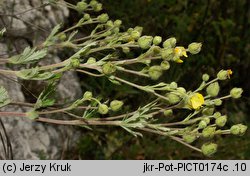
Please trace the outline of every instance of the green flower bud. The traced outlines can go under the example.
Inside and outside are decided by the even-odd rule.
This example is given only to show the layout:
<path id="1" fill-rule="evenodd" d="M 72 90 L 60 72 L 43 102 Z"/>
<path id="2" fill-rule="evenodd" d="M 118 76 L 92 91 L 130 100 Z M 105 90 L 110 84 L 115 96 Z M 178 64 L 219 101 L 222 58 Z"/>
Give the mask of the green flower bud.
<path id="1" fill-rule="evenodd" d="M 133 29 L 139 32 L 141 34 L 143 30 L 143 27 L 139 26 L 137 26 Z"/>
<path id="2" fill-rule="evenodd" d="M 206 82 L 207 81 L 209 80 L 210 76 L 207 74 L 203 74 L 202 76 L 202 80 Z"/>
<path id="3" fill-rule="evenodd" d="M 108 28 L 112 28 L 114 25 L 113 21 L 112 20 L 108 20 L 106 24 Z"/>
<path id="4" fill-rule="evenodd" d="M 242 93 L 243 93 L 243 89 L 241 88 L 233 88 L 230 92 L 231 97 L 236 99 L 241 97 Z"/>
<path id="5" fill-rule="evenodd" d="M 220 112 L 216 112 L 215 114 L 214 112 L 214 118 L 216 118 L 216 119 L 220 117 L 221 115 L 221 113 Z"/>
<path id="6" fill-rule="evenodd" d="M 161 52 L 161 48 L 158 46 L 153 46 L 149 49 L 152 50 L 154 54 L 159 54 Z"/>
<path id="7" fill-rule="evenodd" d="M 233 125 L 230 129 L 231 134 L 236 135 L 243 136 L 245 133 L 247 129 L 247 126 L 240 124 L 236 124 L 238 125 Z"/>
<path id="8" fill-rule="evenodd" d="M 204 155 L 210 157 L 208 156 L 212 156 L 215 152 L 216 153 L 218 146 L 217 144 L 213 143 L 205 143 L 207 144 L 203 144 L 201 148 L 202 152 Z"/>
<path id="9" fill-rule="evenodd" d="M 165 41 L 164 40 L 163 47 L 166 48 L 174 48 L 176 45 L 176 38 L 172 37 L 173 38 L 170 38 Z"/>
<path id="10" fill-rule="evenodd" d="M 162 70 L 168 70 L 170 67 L 170 63 L 167 61 L 162 61 L 160 67 L 161 65 Z"/>
<path id="11" fill-rule="evenodd" d="M 191 134 L 184 134 L 182 137 L 185 142 L 190 144 L 191 143 L 195 141 L 197 137 L 195 134 L 189 133 Z"/>
<path id="12" fill-rule="evenodd" d="M 135 30 L 133 30 L 130 35 L 131 35 L 131 38 L 135 40 L 139 39 L 141 35 L 141 33 L 139 31 Z"/>
<path id="13" fill-rule="evenodd" d="M 65 33 L 62 33 L 58 36 L 61 41 L 64 41 L 67 37 Z"/>
<path id="14" fill-rule="evenodd" d="M 221 106 L 222 104 L 222 100 L 218 99 L 216 99 L 215 101 L 214 99 L 214 104 L 217 106 Z"/>
<path id="15" fill-rule="evenodd" d="M 159 79 L 159 78 L 162 74 L 163 73 L 162 70 L 161 66 L 151 66 L 148 71 L 148 73 L 150 77 L 152 80 L 156 80 Z"/>
<path id="16" fill-rule="evenodd" d="M 111 100 L 110 107 L 112 110 L 112 111 L 116 111 L 120 110 L 124 103 L 122 101 L 114 100 L 112 102 Z"/>
<path id="17" fill-rule="evenodd" d="M 172 59 L 174 55 L 174 52 L 172 48 L 163 48 L 161 51 L 161 55 L 162 59 L 167 60 L 168 60 L 168 61 Z"/>
<path id="18" fill-rule="evenodd" d="M 87 100 L 91 100 L 92 96 L 93 96 L 92 93 L 93 92 L 87 91 L 86 91 L 83 96 L 84 99 Z"/>
<path id="19" fill-rule="evenodd" d="M 76 6 L 76 10 L 80 13 L 81 13 L 85 10 L 87 9 L 88 5 L 86 2 L 82 1 L 80 2 L 78 2 Z"/>
<path id="20" fill-rule="evenodd" d="M 197 54 L 201 51 L 202 43 L 199 43 L 195 42 L 188 45 L 188 51 L 192 54 Z"/>
<path id="21" fill-rule="evenodd" d="M 130 52 L 130 48 L 128 47 L 122 47 L 122 51 L 126 54 L 128 54 Z"/>
<path id="22" fill-rule="evenodd" d="M 107 114 L 109 110 L 108 106 L 104 104 L 99 104 L 98 108 L 98 112 L 101 114 Z"/>
<path id="23" fill-rule="evenodd" d="M 201 120 L 198 125 L 198 126 L 199 129 L 203 129 L 207 127 L 207 125 L 206 121 L 202 120 Z"/>
<path id="24" fill-rule="evenodd" d="M 88 20 L 91 18 L 89 14 L 85 13 L 83 17 L 83 19 L 87 21 Z"/>
<path id="25" fill-rule="evenodd" d="M 211 96 L 212 97 L 214 97 L 218 95 L 220 88 L 219 83 L 217 82 L 210 84 L 207 88 L 206 90 L 207 94 Z"/>
<path id="26" fill-rule="evenodd" d="M 89 57 L 86 63 L 88 64 L 92 64 L 96 63 L 96 59 L 94 57 L 90 57 L 90 59 Z"/>
<path id="27" fill-rule="evenodd" d="M 204 128 L 202 132 L 202 136 L 206 138 L 213 138 L 214 136 L 216 131 L 216 127 L 215 127 L 207 126 L 209 127 Z"/>
<path id="28" fill-rule="evenodd" d="M 111 62 L 108 62 L 106 63 L 102 66 L 102 72 L 107 75 L 114 73 L 116 70 L 115 64 L 114 66 Z"/>
<path id="29" fill-rule="evenodd" d="M 151 47 L 152 42 L 153 38 L 152 36 L 143 36 L 139 38 L 138 41 L 139 46 L 143 49 L 147 49 Z"/>
<path id="30" fill-rule="evenodd" d="M 177 88 L 177 92 L 179 92 L 181 94 L 186 94 L 186 92 L 185 88 L 181 87 L 179 87 Z"/>
<path id="31" fill-rule="evenodd" d="M 165 96 L 167 97 L 170 104 L 174 104 L 178 103 L 181 99 L 179 96 L 173 93 L 169 93 Z"/>
<path id="32" fill-rule="evenodd" d="M 204 120 L 202 121 L 205 121 L 207 125 L 210 123 L 210 118 L 206 117 L 202 119 Z"/>
<path id="33" fill-rule="evenodd" d="M 227 116 L 221 116 L 215 119 L 217 120 L 215 122 L 217 126 L 221 127 L 225 126 L 225 125 L 227 121 Z"/>
<path id="34" fill-rule="evenodd" d="M 114 22 L 114 26 L 119 27 L 121 26 L 122 22 L 121 20 L 115 20 Z"/>
<path id="35" fill-rule="evenodd" d="M 218 72 L 217 77 L 219 80 L 224 80 L 228 79 L 228 75 L 229 75 L 227 70 L 222 70 Z"/>
<path id="36" fill-rule="evenodd" d="M 98 21 L 102 23 L 106 23 L 109 19 L 109 18 L 108 14 L 104 13 L 104 14 L 99 15 L 97 18 Z"/>
<path id="37" fill-rule="evenodd" d="M 208 116 L 212 115 L 214 113 L 214 109 L 212 106 L 211 108 L 207 108 L 203 109 L 202 114 Z"/>
<path id="38" fill-rule="evenodd" d="M 170 86 L 171 89 L 177 89 L 178 85 L 176 82 L 171 82 L 169 86 Z"/>
<path id="39" fill-rule="evenodd" d="M 95 6 L 97 6 L 98 2 L 95 0 L 91 0 L 89 4 L 93 9 Z"/>
<path id="40" fill-rule="evenodd" d="M 70 65 L 74 68 L 75 68 L 79 67 L 80 63 L 80 62 L 79 58 L 71 58 L 70 61 Z"/>
<path id="41" fill-rule="evenodd" d="M 92 9 L 96 12 L 98 12 L 102 10 L 102 5 L 103 4 L 99 3 Z"/>
<path id="42" fill-rule="evenodd" d="M 159 45 L 162 41 L 162 37 L 160 36 L 155 36 L 153 40 L 153 44 L 155 45 Z"/>
<path id="43" fill-rule="evenodd" d="M 167 109 L 169 110 L 166 110 L 163 112 L 164 116 L 168 116 L 166 117 L 171 116 L 173 115 L 173 111 L 171 109 Z"/>

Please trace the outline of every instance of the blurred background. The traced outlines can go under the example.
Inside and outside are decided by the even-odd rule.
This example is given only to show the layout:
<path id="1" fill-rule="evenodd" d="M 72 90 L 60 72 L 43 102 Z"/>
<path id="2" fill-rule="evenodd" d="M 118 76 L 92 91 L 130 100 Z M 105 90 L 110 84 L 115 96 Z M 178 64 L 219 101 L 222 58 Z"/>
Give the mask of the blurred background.
<path id="1" fill-rule="evenodd" d="M 198 86 L 201 80 L 201 74 L 206 73 L 215 76 L 220 69 L 233 69 L 233 75 L 231 79 L 222 84 L 222 90 L 221 95 L 228 93 L 231 88 L 236 87 L 242 87 L 244 91 L 243 97 L 239 100 L 227 100 L 221 108 L 221 111 L 229 116 L 228 129 L 232 124 L 239 123 L 243 123 L 250 126 L 249 110 L 250 102 L 249 96 L 250 86 L 249 76 L 250 56 L 250 0 L 202 0 L 198 1 L 194 0 L 128 0 L 124 1 L 108 0 L 100 0 L 103 4 L 104 12 L 108 13 L 111 19 L 122 19 L 124 30 L 138 25 L 144 28 L 143 35 L 159 35 L 166 39 L 170 37 L 176 37 L 179 45 L 187 46 L 190 42 L 203 42 L 202 52 L 197 55 L 190 56 L 183 64 L 173 65 L 162 80 L 167 82 L 174 81 L 188 89 L 192 89 Z M 75 158 L 88 159 L 207 159 L 203 156 L 167 138 L 148 134 L 144 134 L 144 138 L 136 138 L 119 129 L 114 128 L 104 129 L 99 128 L 91 132 L 86 132 L 81 138 L 75 150 Z M 250 131 L 243 137 L 228 136 L 224 137 L 219 137 L 215 139 L 219 146 L 219 150 L 211 159 L 250 159 Z M 110 88 L 105 80 L 98 80 L 101 84 L 87 78 L 83 78 L 88 81 L 88 86 L 83 84 L 83 89 L 92 88 L 92 91 L 99 93 L 105 96 L 123 97 L 128 96 L 127 101 L 132 100 L 134 96 L 138 96 L 139 92 L 127 89 L 122 90 L 115 87 Z M 69 21 L 76 21 L 76 15 L 72 12 Z M 142 98 L 139 102 L 133 102 L 137 107 L 143 100 Z M 68 157 L 72 158 L 72 152 Z"/>

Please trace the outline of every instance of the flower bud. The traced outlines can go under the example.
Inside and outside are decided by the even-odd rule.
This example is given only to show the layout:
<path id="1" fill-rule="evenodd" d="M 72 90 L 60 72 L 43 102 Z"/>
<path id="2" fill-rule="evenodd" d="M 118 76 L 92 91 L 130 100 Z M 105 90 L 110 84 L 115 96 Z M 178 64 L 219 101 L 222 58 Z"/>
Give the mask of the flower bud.
<path id="1" fill-rule="evenodd" d="M 58 36 L 61 41 L 64 41 L 67 37 L 65 33 L 62 33 Z"/>
<path id="2" fill-rule="evenodd" d="M 236 135 L 243 136 L 245 133 L 247 129 L 247 126 L 240 124 L 236 124 L 238 125 L 233 125 L 230 129 L 231 134 Z"/>
<path id="3" fill-rule="evenodd" d="M 218 99 L 216 99 L 215 101 L 214 99 L 214 104 L 217 106 L 221 106 L 222 104 L 222 100 Z"/>
<path id="4" fill-rule="evenodd" d="M 215 127 L 207 126 L 209 127 L 204 128 L 202 132 L 202 136 L 206 138 L 213 138 L 214 136 L 216 131 L 216 127 Z"/>
<path id="5" fill-rule="evenodd" d="M 202 121 L 205 121 L 207 125 L 210 123 L 210 118 L 206 117 L 202 119 L 204 120 Z"/>
<path id="6" fill-rule="evenodd" d="M 97 6 L 98 2 L 95 0 L 91 0 L 89 4 L 93 9 L 95 6 Z"/>
<path id="7" fill-rule="evenodd" d="M 202 120 L 201 120 L 198 125 L 198 126 L 199 129 L 203 129 L 207 127 L 207 125 L 206 121 Z"/>
<path id="8" fill-rule="evenodd" d="M 167 61 L 162 61 L 160 67 L 161 65 L 162 70 L 168 70 L 170 67 L 170 63 Z"/>
<path id="9" fill-rule="evenodd" d="M 184 134 L 182 137 L 185 142 L 190 144 L 191 143 L 195 141 L 197 137 L 195 134 L 190 133 L 188 134 Z"/>
<path id="10" fill-rule="evenodd" d="M 99 104 L 98 108 L 98 112 L 101 114 L 107 114 L 109 110 L 108 106 L 104 104 Z"/>
<path id="11" fill-rule="evenodd" d="M 231 97 L 236 99 L 241 97 L 242 93 L 243 93 L 243 89 L 241 88 L 233 88 L 230 92 Z"/>
<path id="12" fill-rule="evenodd" d="M 214 154 L 215 153 L 216 153 L 218 146 L 217 144 L 213 143 L 205 143 L 207 144 L 203 144 L 201 148 L 202 153 L 206 156 L 208 156 L 208 157 Z"/>
<path id="13" fill-rule="evenodd" d="M 103 4 L 99 3 L 94 7 L 93 6 L 93 10 L 96 12 L 98 12 L 102 10 L 102 5 Z"/>
<path id="14" fill-rule="evenodd" d="M 178 86 L 179 85 L 175 82 L 171 82 L 169 86 L 170 86 L 171 89 L 176 89 Z"/>
<path id="15" fill-rule="evenodd" d="M 176 45 L 176 38 L 172 37 L 173 38 L 170 38 L 164 41 L 163 46 L 165 48 L 174 48 Z"/>
<path id="16" fill-rule="evenodd" d="M 83 96 L 84 99 L 87 100 L 91 100 L 92 96 L 93 96 L 92 93 L 93 92 L 87 91 L 86 91 Z"/>
<path id="17" fill-rule="evenodd" d="M 150 77 L 152 80 L 156 80 L 159 79 L 159 78 L 162 74 L 162 70 L 161 66 L 151 66 L 148 71 L 148 73 Z"/>
<path id="18" fill-rule="evenodd" d="M 106 23 L 106 25 L 109 29 L 110 28 L 114 27 L 114 24 L 112 20 L 108 20 Z"/>
<path id="19" fill-rule="evenodd" d="M 169 110 L 166 110 L 163 112 L 164 116 L 168 116 L 166 117 L 171 116 L 173 115 L 173 111 L 171 109 L 167 109 Z"/>
<path id="20" fill-rule="evenodd" d="M 203 74 L 202 76 L 202 80 L 206 82 L 207 81 L 209 80 L 210 76 L 207 74 Z"/>
<path id="21" fill-rule="evenodd" d="M 181 94 L 186 94 L 186 89 L 182 87 L 178 87 L 177 89 L 177 93 L 178 92 Z"/>
<path id="22" fill-rule="evenodd" d="M 213 82 L 215 83 L 210 84 L 207 88 L 206 90 L 207 94 L 211 96 L 212 97 L 214 97 L 218 95 L 220 88 L 219 83 L 217 82 Z"/>
<path id="23" fill-rule="evenodd" d="M 151 47 L 152 42 L 153 38 L 152 36 L 143 36 L 139 38 L 138 41 L 139 46 L 143 49 L 147 49 Z"/>
<path id="24" fill-rule="evenodd" d="M 169 93 L 165 96 L 167 97 L 170 104 L 174 104 L 178 103 L 181 99 L 179 96 L 173 93 Z"/>
<path id="25" fill-rule="evenodd" d="M 81 2 L 78 2 L 76 6 L 76 10 L 80 13 L 81 13 L 85 10 L 87 9 L 88 5 L 86 2 L 82 1 L 79 1 Z"/>
<path id="26" fill-rule="evenodd" d="M 225 126 L 225 125 L 227 121 L 227 116 L 223 115 L 225 116 L 221 116 L 217 118 L 216 118 L 215 122 L 217 126 L 221 127 Z"/>
<path id="27" fill-rule="evenodd" d="M 92 64 L 96 63 L 96 59 L 94 57 L 90 57 L 90 59 L 89 57 L 86 63 L 88 64 Z"/>
<path id="28" fill-rule="evenodd" d="M 143 30 L 143 27 L 139 26 L 137 26 L 133 29 L 139 32 L 141 34 Z"/>
<path id="29" fill-rule="evenodd" d="M 112 111 L 116 111 L 120 110 L 124 103 L 121 101 L 117 100 L 113 100 L 112 102 L 111 100 L 110 107 L 112 110 Z"/>
<path id="30" fill-rule="evenodd" d="M 209 108 L 207 106 L 204 110 L 203 108 L 202 114 L 208 116 L 212 115 L 214 112 L 214 108 L 213 107 Z"/>
<path id="31" fill-rule="evenodd" d="M 115 20 L 114 22 L 114 26 L 119 27 L 121 26 L 122 22 L 121 20 Z"/>
<path id="32" fill-rule="evenodd" d="M 109 18 L 108 14 L 104 13 L 104 14 L 99 15 L 97 18 L 98 21 L 102 23 L 106 23 L 109 19 Z"/>
<path id="33" fill-rule="evenodd" d="M 122 47 L 122 49 L 123 53 L 128 54 L 130 52 L 130 48 L 128 47 Z"/>
<path id="34" fill-rule="evenodd" d="M 116 70 L 115 64 L 114 66 L 111 62 L 108 62 L 106 63 L 102 66 L 102 72 L 107 75 L 114 73 Z"/>
<path id="35" fill-rule="evenodd" d="M 201 51 L 202 43 L 192 42 L 194 43 L 189 44 L 188 47 L 188 51 L 192 54 L 197 54 Z"/>
<path id="36" fill-rule="evenodd" d="M 171 48 L 163 48 L 161 51 L 161 55 L 162 59 L 167 60 L 168 60 L 168 61 L 172 59 L 174 55 L 174 50 Z"/>
<path id="37" fill-rule="evenodd" d="M 135 30 L 133 30 L 130 35 L 131 35 L 131 38 L 135 40 L 138 40 L 140 38 L 141 34 L 139 31 Z"/>
<path id="38" fill-rule="evenodd" d="M 216 112 L 215 114 L 214 112 L 214 118 L 216 118 L 216 119 L 220 117 L 221 115 L 221 113 L 220 112 Z"/>
<path id="39" fill-rule="evenodd" d="M 225 80 L 229 78 L 231 77 L 229 76 L 233 73 L 232 72 L 229 68 L 229 70 L 220 70 L 217 75 L 217 78 L 220 80 Z"/>
<path id="40" fill-rule="evenodd" d="M 85 13 L 83 17 L 83 19 L 87 21 L 88 20 L 91 18 L 89 14 Z"/>
<path id="41" fill-rule="evenodd" d="M 155 45 L 159 45 L 162 41 L 162 37 L 160 36 L 155 36 L 153 40 L 153 44 Z"/>
<path id="42" fill-rule="evenodd" d="M 80 63 L 80 62 L 79 58 L 74 58 L 76 57 L 70 59 L 70 65 L 74 68 L 75 68 L 79 67 Z"/>

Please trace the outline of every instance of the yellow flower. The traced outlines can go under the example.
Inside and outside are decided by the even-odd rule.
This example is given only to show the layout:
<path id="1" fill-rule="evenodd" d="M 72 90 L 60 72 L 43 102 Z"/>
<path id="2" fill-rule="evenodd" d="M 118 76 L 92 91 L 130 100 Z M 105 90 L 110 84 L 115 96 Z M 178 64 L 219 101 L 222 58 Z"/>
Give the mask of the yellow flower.
<path id="1" fill-rule="evenodd" d="M 175 55 L 179 57 L 186 56 L 184 57 L 188 57 L 186 51 L 187 50 L 183 47 L 175 47 L 174 50 Z"/>
<path id="2" fill-rule="evenodd" d="M 188 57 L 186 51 L 187 50 L 183 47 L 175 47 L 174 50 L 174 56 L 175 54 L 174 59 L 175 57 L 174 61 L 178 63 L 184 63 L 182 62 L 184 61 L 179 58 L 183 56 L 185 57 Z"/>
<path id="3" fill-rule="evenodd" d="M 190 99 L 190 103 L 192 108 L 195 109 L 199 109 L 204 103 L 204 99 L 203 95 L 199 93 L 195 93 L 195 95 L 194 93 Z"/>
<path id="4" fill-rule="evenodd" d="M 229 79 L 231 77 L 229 76 L 233 74 L 233 71 L 230 69 L 229 70 L 228 68 L 227 73 Z"/>

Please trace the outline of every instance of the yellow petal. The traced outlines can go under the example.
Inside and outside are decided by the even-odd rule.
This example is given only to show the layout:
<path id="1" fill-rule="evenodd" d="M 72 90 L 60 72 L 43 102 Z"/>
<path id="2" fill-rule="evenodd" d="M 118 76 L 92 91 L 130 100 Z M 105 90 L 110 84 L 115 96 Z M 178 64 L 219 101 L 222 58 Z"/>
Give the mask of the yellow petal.
<path id="1" fill-rule="evenodd" d="M 178 63 L 183 63 L 183 60 L 179 59 L 175 61 Z"/>
<path id="2" fill-rule="evenodd" d="M 186 51 L 183 51 L 182 54 L 183 56 L 188 57 Z"/>
<path id="3" fill-rule="evenodd" d="M 203 95 L 199 93 L 195 93 L 190 99 L 191 105 L 193 109 L 199 109 L 204 103 L 204 99 Z"/>

